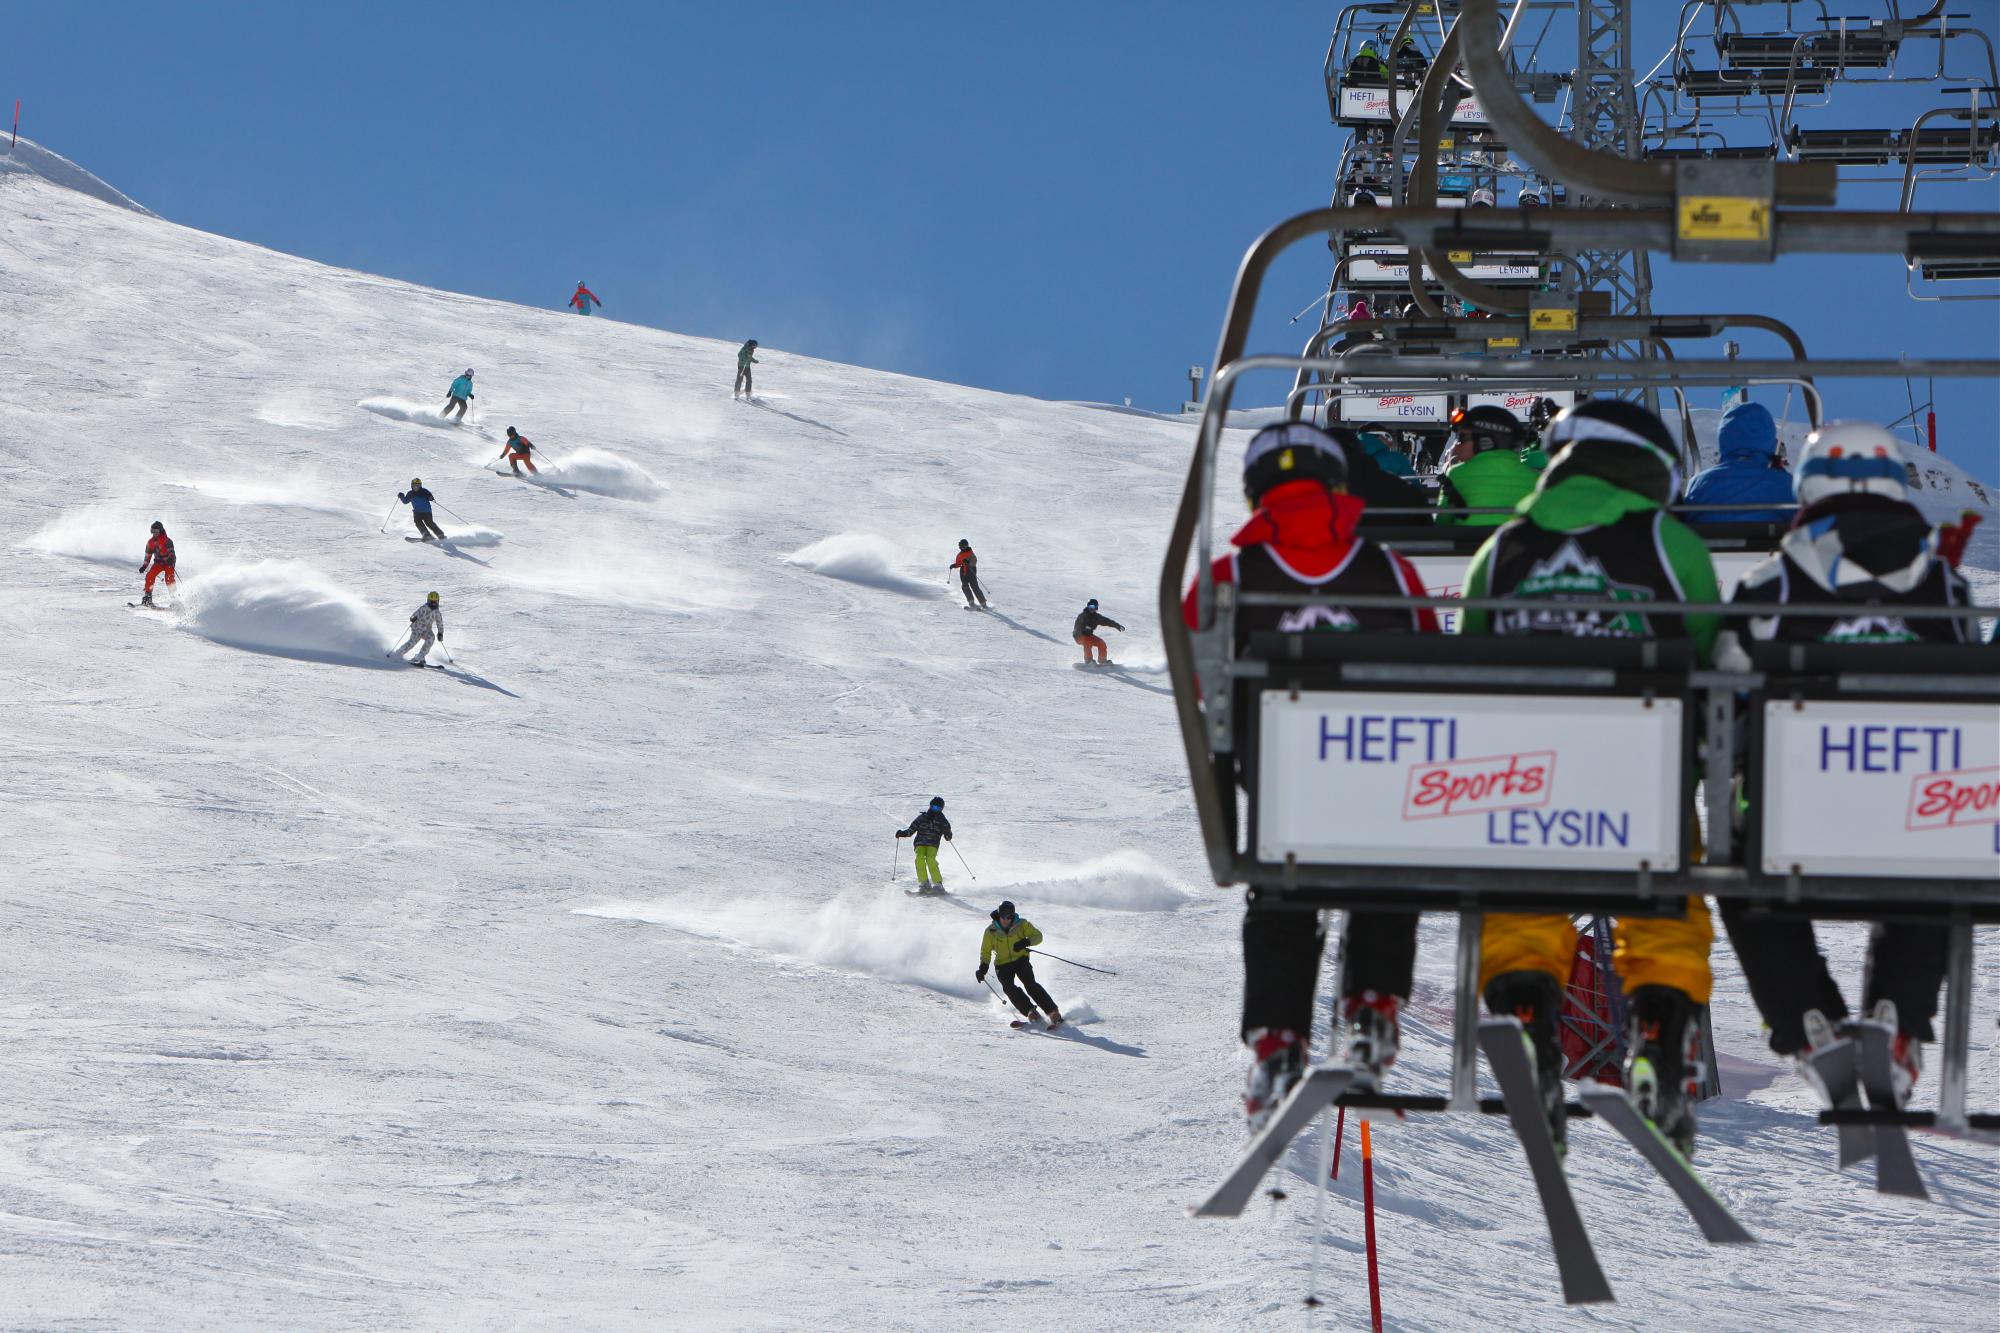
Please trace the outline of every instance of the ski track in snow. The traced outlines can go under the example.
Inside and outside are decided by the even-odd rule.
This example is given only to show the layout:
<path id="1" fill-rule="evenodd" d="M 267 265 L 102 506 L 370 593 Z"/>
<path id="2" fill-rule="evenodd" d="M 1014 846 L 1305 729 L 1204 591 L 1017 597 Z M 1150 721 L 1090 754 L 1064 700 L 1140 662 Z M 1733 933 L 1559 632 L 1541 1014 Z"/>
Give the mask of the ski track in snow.
<path id="1" fill-rule="evenodd" d="M 425 290 L 194 232 L 13 173 L 0 176 L 0 304 L 33 309 L 61 275 L 62 319 L 0 322 L 0 432 L 22 470 L 0 494 L 0 527 L 31 556 L 4 566 L 9 730 L 0 741 L 0 827 L 7 828 L 4 1129 L 0 1134 L 0 1323 L 27 1328 L 395 1327 L 1264 1329 L 1295 1317 L 1311 1261 L 1316 1132 L 1272 1173 L 1292 1197 L 1222 1226 L 1183 1218 L 1240 1149 L 1239 892 L 1208 885 L 1151 616 L 1157 566 L 1192 437 L 1186 422 L 1015 398 L 761 351 L 780 411 L 727 402 L 734 345 Z M 2000 1165 L 1991 1146 L 1918 1136 L 1935 1204 L 1877 1197 L 1866 1170 L 1839 1174 L 1806 1088 L 1767 1051 L 1728 947 L 1718 941 L 1715 1018 L 1727 1096 L 1704 1107 L 1700 1167 L 1762 1244 L 1709 1249 L 1650 1170 L 1600 1125 L 1576 1125 L 1570 1169 L 1618 1305 L 1565 1311 L 1520 1153 L 1497 1118 L 1419 1117 L 1374 1125 L 1386 1320 L 1396 1329 L 1989 1327 L 1999 1303 Z M 972 972 L 987 911 L 1011 896 L 1061 954 L 1119 975 L 1037 964 L 1076 1031 L 1019 1033 Z M 805 563 L 830 534 L 895 534 L 847 569 L 902 578 L 974 540 L 994 610 L 974 616 Z M 1452 923 L 1427 917 L 1396 1090 L 1445 1087 Z M 1365 1323 L 1358 1164 L 1350 1155 L 1325 1213 L 1321 1327 Z M 378 516 L 413 474 L 500 544 L 468 559 L 380 534 Z M 909 899 L 910 855 L 889 836 L 935 792 L 946 794 L 965 864 L 944 853 L 951 900 Z M 454 671 L 368 671 L 429 588 L 443 593 Z M 184 606 L 169 616 L 125 612 L 151 517 L 180 543 Z M 1122 672 L 1076 672 L 1068 623 L 1087 596 L 1132 627 Z M 1998 932 L 1982 928 L 1972 1093 L 1993 1102 Z M 481 472 L 512 423 L 573 470 L 535 486 Z M 472 363 L 482 386 L 469 425 L 436 418 L 449 377 Z M 1824 930 L 1836 976 L 1856 994 L 1863 930 Z M 172 442 L 165 474 L 133 442 Z M 1973 549 L 1989 597 L 1994 547 Z"/>

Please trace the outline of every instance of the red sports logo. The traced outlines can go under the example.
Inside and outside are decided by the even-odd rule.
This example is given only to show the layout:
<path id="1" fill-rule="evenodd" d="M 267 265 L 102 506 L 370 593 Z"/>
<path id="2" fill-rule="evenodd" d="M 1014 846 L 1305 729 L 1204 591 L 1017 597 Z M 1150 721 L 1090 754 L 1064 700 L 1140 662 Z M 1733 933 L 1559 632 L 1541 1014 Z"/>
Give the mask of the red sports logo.
<path id="1" fill-rule="evenodd" d="M 1415 766 L 1410 770 L 1403 807 L 1403 819 L 1412 820 L 1512 809 L 1545 807 L 1551 800 L 1556 751 L 1540 751 Z"/>
<path id="2" fill-rule="evenodd" d="M 2000 823 L 2000 767 L 1923 774 L 1913 780 L 1905 831 L 1912 831 Z"/>

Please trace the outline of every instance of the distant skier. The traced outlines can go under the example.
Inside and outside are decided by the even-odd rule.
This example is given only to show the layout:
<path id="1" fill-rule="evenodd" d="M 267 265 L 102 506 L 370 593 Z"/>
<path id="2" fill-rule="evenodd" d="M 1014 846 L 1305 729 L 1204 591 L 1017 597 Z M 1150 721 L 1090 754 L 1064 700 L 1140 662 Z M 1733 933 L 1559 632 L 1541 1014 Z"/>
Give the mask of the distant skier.
<path id="1" fill-rule="evenodd" d="M 1096 653 L 1095 664 L 1109 666 L 1107 645 L 1094 631 L 1104 625 L 1123 633 L 1125 626 L 1099 613 L 1097 600 L 1093 598 L 1088 601 L 1073 623 L 1073 640 L 1084 649 L 1084 665 L 1093 664 L 1092 652 Z"/>
<path id="2" fill-rule="evenodd" d="M 167 534 L 162 522 L 155 520 L 150 525 L 151 535 L 145 547 L 140 572 L 146 576 L 140 605 L 150 607 L 154 606 L 152 589 L 156 579 L 163 578 L 169 588 L 176 587 L 176 553 L 174 544 Z"/>
<path id="3" fill-rule="evenodd" d="M 757 340 L 752 339 L 744 342 L 737 355 L 737 367 L 735 385 L 732 396 L 747 401 L 752 397 L 753 390 L 752 385 L 753 373 L 750 367 L 760 363 L 754 355 L 759 345 Z"/>
<path id="4" fill-rule="evenodd" d="M 1456 413 L 1451 424 L 1454 443 L 1447 457 L 1449 463 L 1440 480 L 1437 523 L 1444 526 L 1497 527 L 1513 518 L 1512 512 L 1461 514 L 1449 511 L 1469 508 L 1508 511 L 1535 489 L 1540 473 L 1522 461 L 1520 454 L 1529 437 L 1519 420 L 1507 409 L 1493 405 L 1481 405 Z"/>
<path id="5" fill-rule="evenodd" d="M 503 460 L 508 462 L 514 475 L 520 476 L 521 467 L 525 465 L 529 473 L 538 475 L 538 470 L 532 460 L 533 442 L 526 437 L 520 435 L 515 427 L 509 426 L 506 432 L 506 439 L 503 445 Z"/>
<path id="6" fill-rule="evenodd" d="M 1052 1028 L 1062 1027 L 1064 1020 L 1054 1001 L 1034 976 L 1029 949 L 1043 940 L 1043 934 L 1024 918 L 1019 917 L 1012 901 L 1004 901 L 990 914 L 992 922 L 982 935 L 980 963 L 975 975 L 976 982 L 984 983 L 990 962 L 996 967 L 1003 991 L 1023 1017 L 1020 1027 L 1035 1020 L 1038 1005 Z"/>
<path id="7" fill-rule="evenodd" d="M 984 608 L 988 603 L 977 577 L 977 558 L 967 539 L 961 538 L 958 543 L 958 551 L 949 569 L 958 572 L 967 609 L 973 609 L 976 597 L 978 606 Z"/>
<path id="8" fill-rule="evenodd" d="M 939 840 L 951 841 L 953 836 L 950 824 L 943 813 L 944 801 L 941 796 L 934 796 L 925 811 L 915 818 L 908 827 L 895 833 L 897 838 L 914 837 L 914 857 L 920 892 L 944 892 L 944 885 L 938 862 Z"/>
<path id="9" fill-rule="evenodd" d="M 442 410 L 442 415 L 448 418 L 452 417 L 455 409 L 457 418 L 462 421 L 468 405 L 474 396 L 473 391 L 473 370 L 469 368 L 460 376 L 453 380 L 449 388 L 447 401 Z"/>
<path id="10" fill-rule="evenodd" d="M 433 493 L 423 486 L 420 478 L 412 478 L 408 493 L 399 493 L 399 501 L 412 506 L 414 523 L 421 537 L 427 541 L 433 538 L 441 542 L 445 540 L 443 532 L 432 517 L 432 506 L 435 500 Z"/>
<path id="11" fill-rule="evenodd" d="M 1745 523 L 1787 523 L 1792 518 L 1793 479 L 1777 456 L 1777 426 L 1769 410 L 1756 402 L 1739 401 L 1727 409 L 1721 419 L 1717 436 L 1718 463 L 1695 474 L 1686 488 L 1685 499 L 1690 506 L 1772 504 L 1774 508 L 1696 511 L 1687 515 L 1687 521 L 1696 527 Z"/>
<path id="12" fill-rule="evenodd" d="M 602 302 L 588 289 L 583 280 L 579 280 L 577 287 L 568 304 L 581 315 L 586 316 L 591 315 L 593 307 L 601 308 Z"/>
<path id="13" fill-rule="evenodd" d="M 411 614 L 409 636 L 399 647 L 384 656 L 397 658 L 414 646 L 420 645 L 417 655 L 409 664 L 415 666 L 425 666 L 425 658 L 434 641 L 441 644 L 444 640 L 444 623 L 440 606 L 440 596 L 435 590 L 428 594 L 425 604 Z"/>

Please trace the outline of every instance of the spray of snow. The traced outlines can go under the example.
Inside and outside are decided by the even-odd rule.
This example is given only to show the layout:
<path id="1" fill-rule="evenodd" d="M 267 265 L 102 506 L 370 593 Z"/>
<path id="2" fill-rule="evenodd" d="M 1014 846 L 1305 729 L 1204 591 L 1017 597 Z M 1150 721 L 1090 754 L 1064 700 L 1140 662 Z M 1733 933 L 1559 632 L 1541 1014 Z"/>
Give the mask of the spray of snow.
<path id="1" fill-rule="evenodd" d="M 89 508 L 67 512 L 36 531 L 24 544 L 28 549 L 136 572 L 142 559 L 151 521 L 159 515 L 133 510 L 106 508 Z M 186 543 L 175 537 L 177 554 L 183 569 L 201 563 L 201 547 L 196 543 Z M 170 514 L 163 517 L 171 536 L 176 526 Z"/>
<path id="2" fill-rule="evenodd" d="M 656 500 L 665 497 L 668 488 L 640 466 L 612 452 L 596 448 L 581 448 L 542 468 L 543 479 L 562 485 L 614 498 L 644 501 Z"/>
<path id="3" fill-rule="evenodd" d="M 437 403 L 420 403 L 393 397 L 378 397 L 361 400 L 356 406 L 387 419 L 433 426 L 456 428 L 459 424 L 456 418 L 445 418 L 440 410 L 443 402 L 442 393 Z"/>
<path id="4" fill-rule="evenodd" d="M 882 977 L 969 999 L 985 992 L 972 976 L 985 917 L 949 900 L 919 901 L 893 889 L 852 890 L 814 910 L 801 909 L 795 902 L 738 899 L 721 906 L 700 906 L 678 901 L 639 902 L 623 901 L 576 909 L 582 915 L 646 922 L 846 971 Z"/>
<path id="5" fill-rule="evenodd" d="M 342 420 L 330 397 L 305 388 L 295 388 L 280 391 L 256 406 L 254 412 L 256 418 L 268 424 L 295 429 L 327 430 L 340 428 Z"/>
<path id="6" fill-rule="evenodd" d="M 281 656 L 354 665 L 386 666 L 384 653 L 398 641 L 392 626 L 370 608 L 308 564 L 294 560 L 270 560 L 251 563 L 228 562 L 182 584 L 188 610 L 184 627 L 219 644 Z"/>
<path id="7" fill-rule="evenodd" d="M 362 511 L 329 498 L 330 488 L 311 476 L 291 478 L 280 482 L 261 482 L 230 478 L 185 479 L 169 481 L 165 484 L 192 491 L 228 504 L 266 506 L 345 516 L 360 516 Z"/>
<path id="8" fill-rule="evenodd" d="M 832 578 L 907 595 L 928 597 L 937 595 L 937 586 L 912 579 L 898 572 L 896 554 L 889 542 L 873 533 L 846 532 L 830 536 L 784 556 L 782 562 Z"/>
<path id="9" fill-rule="evenodd" d="M 478 526 L 446 527 L 447 540 L 454 545 L 473 547 L 491 547 L 500 545 L 504 535 L 492 529 Z"/>
<path id="10" fill-rule="evenodd" d="M 1024 914 L 1031 914 L 1030 904 L 1041 903 L 1131 911 L 1173 911 L 1190 901 L 1190 895 L 1175 884 L 1167 869 L 1136 849 L 1121 849 L 1067 869 L 1048 867 L 1028 870 L 1017 879 L 993 890 L 1018 902 Z"/>

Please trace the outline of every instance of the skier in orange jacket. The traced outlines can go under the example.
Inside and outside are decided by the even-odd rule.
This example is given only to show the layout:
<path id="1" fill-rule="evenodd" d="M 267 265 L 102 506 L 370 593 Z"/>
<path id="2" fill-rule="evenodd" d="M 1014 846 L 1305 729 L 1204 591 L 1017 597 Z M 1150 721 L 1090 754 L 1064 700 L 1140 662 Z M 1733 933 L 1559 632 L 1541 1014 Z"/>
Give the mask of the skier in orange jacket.
<path id="1" fill-rule="evenodd" d="M 144 593 L 140 605 L 154 606 L 152 590 L 155 580 L 162 577 L 169 588 L 176 586 L 176 552 L 173 542 L 168 536 L 162 522 L 155 520 L 151 525 L 151 536 L 145 548 L 140 572 L 145 575 Z"/>

